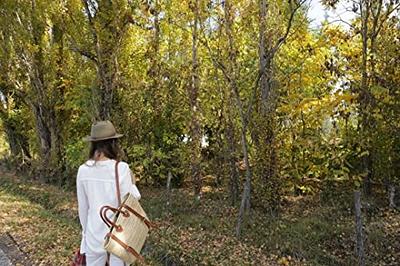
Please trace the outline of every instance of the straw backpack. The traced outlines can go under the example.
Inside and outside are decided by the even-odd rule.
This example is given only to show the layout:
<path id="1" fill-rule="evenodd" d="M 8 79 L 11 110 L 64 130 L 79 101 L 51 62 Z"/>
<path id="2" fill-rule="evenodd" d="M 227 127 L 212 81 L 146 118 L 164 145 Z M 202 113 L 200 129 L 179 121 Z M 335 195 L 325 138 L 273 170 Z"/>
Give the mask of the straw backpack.
<path id="1" fill-rule="evenodd" d="M 138 200 L 134 198 L 132 194 L 128 193 L 121 199 L 119 184 L 118 164 L 117 160 L 115 167 L 116 186 L 118 203 L 118 209 L 110 206 L 103 206 L 100 210 L 100 215 L 102 219 L 110 229 L 109 233 L 105 237 L 104 247 L 107 252 L 113 254 L 126 262 L 131 264 L 138 260 L 144 262 L 144 258 L 139 254 L 148 235 L 149 230 L 154 226 L 149 220 Z M 112 211 L 114 214 L 111 221 L 107 216 L 107 211 Z"/>

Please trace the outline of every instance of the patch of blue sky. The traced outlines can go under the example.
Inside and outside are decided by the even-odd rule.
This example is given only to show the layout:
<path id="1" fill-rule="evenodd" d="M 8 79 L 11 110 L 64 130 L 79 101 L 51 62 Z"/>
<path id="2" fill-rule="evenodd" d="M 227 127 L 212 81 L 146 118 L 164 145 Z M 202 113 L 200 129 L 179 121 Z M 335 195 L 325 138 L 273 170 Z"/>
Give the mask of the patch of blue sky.
<path id="1" fill-rule="evenodd" d="M 356 14 L 354 11 L 352 1 L 340 1 L 337 5 L 335 9 L 322 5 L 321 0 L 312 0 L 307 3 L 309 5 L 308 12 L 308 17 L 310 21 L 310 27 L 314 29 L 320 28 L 323 23 L 326 22 L 330 24 L 338 25 L 342 26 L 346 29 L 350 28 L 351 21 L 355 18 Z"/>

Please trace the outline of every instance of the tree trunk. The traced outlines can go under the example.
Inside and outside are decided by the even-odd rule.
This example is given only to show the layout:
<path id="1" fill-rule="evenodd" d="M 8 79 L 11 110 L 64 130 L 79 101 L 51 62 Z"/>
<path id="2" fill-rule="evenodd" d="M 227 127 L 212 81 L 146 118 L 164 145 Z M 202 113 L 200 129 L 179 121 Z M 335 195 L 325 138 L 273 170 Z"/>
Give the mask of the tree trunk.
<path id="1" fill-rule="evenodd" d="M 46 122 L 48 118 L 46 115 L 48 111 L 42 104 L 38 103 L 33 103 L 33 111 L 35 118 L 36 126 L 36 130 L 38 137 L 40 141 L 40 153 L 42 160 L 42 167 L 41 171 L 45 171 L 49 170 L 49 166 L 50 162 L 52 138 L 51 137 L 51 132 Z"/>
<path id="2" fill-rule="evenodd" d="M 355 207 L 355 214 L 356 234 L 356 253 L 358 264 L 360 266 L 364 266 L 365 264 L 364 242 L 363 229 L 362 221 L 361 206 L 361 194 L 359 191 L 355 191 L 354 193 Z"/>
<path id="3" fill-rule="evenodd" d="M 26 156 L 29 160 L 31 157 L 29 150 L 29 146 L 27 137 L 22 134 L 22 132 L 19 132 L 15 126 L 14 125 L 15 121 L 10 121 L 10 118 L 7 118 L 5 114 L 2 117 L 3 126 L 5 130 L 7 141 L 9 144 L 11 155 L 13 160 L 17 160 L 23 163 Z"/>
<path id="4" fill-rule="evenodd" d="M 229 30 L 227 30 L 228 35 L 229 47 L 230 61 L 228 69 L 230 74 L 233 74 L 229 80 L 229 83 L 232 93 L 236 100 L 236 104 L 239 110 L 241 123 L 241 138 L 243 158 L 246 170 L 246 179 L 243 191 L 240 209 L 239 210 L 238 219 L 236 229 L 236 236 L 239 237 L 241 232 L 241 228 L 243 221 L 245 212 L 250 210 L 251 189 L 252 175 L 251 169 L 249 161 L 248 144 L 246 136 L 248 126 L 248 122 L 249 118 L 245 116 L 247 115 L 244 109 L 237 86 L 236 79 L 236 72 L 234 68 L 234 63 L 236 62 L 235 53 L 232 36 Z M 230 25 L 231 21 L 230 2 L 226 1 L 225 3 L 228 11 L 228 16 L 227 23 Z M 252 104 L 250 100 L 250 105 Z M 227 27 L 229 29 L 231 28 Z"/>
<path id="5" fill-rule="evenodd" d="M 151 93 L 153 99 L 149 99 L 152 101 L 152 107 L 157 117 L 161 111 L 159 110 L 161 106 L 158 101 L 160 97 L 156 94 L 160 89 L 160 60 L 159 56 L 160 50 L 159 52 L 160 46 L 160 30 L 159 11 L 159 7 L 158 0 L 155 0 L 154 5 L 154 33 L 151 48 L 151 62 L 149 71 L 149 75 L 152 81 L 152 88 L 149 89 L 153 92 Z"/>
<path id="6" fill-rule="evenodd" d="M 167 179 L 166 190 L 167 197 L 166 202 L 166 208 L 168 209 L 170 207 L 171 193 L 171 185 L 172 175 L 171 171 L 168 171 Z"/>
<path id="7" fill-rule="evenodd" d="M 395 198 L 395 194 L 396 190 L 394 185 L 392 184 L 390 184 L 389 187 L 389 208 L 395 209 L 396 207 Z"/>
<path id="8" fill-rule="evenodd" d="M 192 11 L 194 14 L 194 19 L 192 33 L 192 68 L 191 81 L 188 92 L 189 98 L 189 102 L 191 114 L 191 124 L 190 128 L 191 144 L 191 174 L 193 181 L 196 200 L 199 200 L 201 195 L 202 179 L 200 170 L 201 156 L 201 134 L 199 118 L 198 118 L 200 110 L 199 109 L 198 96 L 200 84 L 198 65 L 198 38 L 199 16 L 199 0 L 194 0 Z"/>
<path id="9" fill-rule="evenodd" d="M 230 173 L 229 188 L 231 201 L 231 205 L 234 206 L 235 205 L 239 195 L 239 175 L 238 170 L 236 164 L 236 156 L 235 158 L 236 151 L 235 138 L 234 133 L 234 129 L 232 121 L 230 117 L 228 118 L 228 122 L 226 126 L 227 147 L 228 145 L 227 153 L 228 151 L 227 158 L 229 165 Z M 230 114 L 227 115 L 230 116 L 232 115 Z"/>
<path id="10" fill-rule="evenodd" d="M 366 173 L 363 182 L 363 190 L 365 195 L 368 196 L 371 194 L 372 158 L 371 144 L 368 136 L 371 134 L 370 126 L 371 128 L 370 104 L 372 95 L 371 94 L 368 87 L 368 74 L 367 69 L 368 47 L 368 24 L 370 13 L 370 0 L 361 0 L 360 3 L 361 17 L 362 27 L 361 31 L 362 41 L 362 52 L 361 75 L 361 84 L 360 91 L 358 99 L 360 104 L 360 109 L 361 120 L 360 124 L 361 130 L 363 134 L 364 144 L 364 149 L 369 153 L 362 157 L 362 163 L 363 169 Z"/>
<path id="11" fill-rule="evenodd" d="M 268 63 L 268 59 L 266 43 L 265 39 L 266 31 L 266 23 L 267 5 L 266 0 L 260 0 L 260 4 L 259 9 L 260 9 L 259 20 L 259 66 L 260 80 L 261 102 L 261 112 L 264 117 L 267 113 L 269 96 L 270 91 L 269 88 L 269 83 L 270 75 L 268 75 L 270 70 L 270 64 Z"/>
<path id="12" fill-rule="evenodd" d="M 55 87 L 51 90 L 53 91 L 52 96 L 51 103 L 52 107 L 51 111 L 49 115 L 49 125 L 52 138 L 52 164 L 55 169 L 58 173 L 65 171 L 64 144 L 63 137 L 64 126 L 65 122 L 68 118 L 65 111 L 65 105 L 64 101 L 65 93 L 65 86 L 63 82 L 65 77 L 63 72 L 64 68 L 64 39 L 63 41 L 64 33 L 57 23 L 53 28 L 53 36 L 54 42 L 58 47 L 58 52 L 56 62 L 57 69 L 56 72 L 56 78 L 57 82 Z M 58 177 L 59 184 L 61 185 L 65 181 Z"/>
<path id="13" fill-rule="evenodd" d="M 233 115 L 230 107 L 233 103 L 231 98 L 235 96 L 234 92 L 235 88 L 235 81 L 237 77 L 235 68 L 236 64 L 236 53 L 233 40 L 232 31 L 232 15 L 231 4 L 230 0 L 227 0 L 224 5 L 225 27 L 225 32 L 228 39 L 228 54 L 229 58 L 228 65 L 228 71 L 231 76 L 229 83 L 230 90 L 226 93 L 227 97 L 228 108 L 227 113 L 227 122 L 226 129 L 227 141 L 229 156 L 228 160 L 230 168 L 230 184 L 231 204 L 234 205 L 238 199 L 239 191 L 239 187 L 238 183 L 239 175 L 238 170 L 236 164 L 236 159 L 235 130 L 233 122 Z"/>
<path id="14" fill-rule="evenodd" d="M 248 152 L 248 146 L 246 136 L 247 126 L 243 124 L 241 134 L 242 144 L 242 148 L 244 156 L 244 162 L 246 166 L 246 179 L 244 187 L 243 192 L 238 218 L 236 229 L 236 237 L 240 237 L 242 223 L 245 212 L 250 210 L 251 186 L 252 174 L 249 163 Z"/>
<path id="15" fill-rule="evenodd" d="M 279 183 L 276 177 L 276 157 L 275 136 L 274 132 L 275 128 L 275 123 L 276 95 L 275 88 L 272 84 L 272 74 L 273 60 L 275 53 L 275 49 L 272 45 L 271 42 L 267 43 L 265 38 L 267 29 L 267 23 L 266 18 L 268 5 L 266 0 L 260 0 L 259 12 L 259 62 L 260 84 L 261 101 L 259 113 L 259 124 L 255 136 L 259 144 L 257 150 L 257 158 L 259 170 L 261 177 L 261 185 L 262 187 L 260 196 L 264 198 L 265 204 L 268 208 L 274 211 L 277 209 L 280 201 L 279 194 Z"/>
<path id="16" fill-rule="evenodd" d="M 224 11 L 225 15 L 225 29 L 228 40 L 228 51 L 229 57 L 227 69 L 228 73 L 224 72 L 225 77 L 229 84 L 230 88 L 231 94 L 235 99 L 238 110 L 240 114 L 241 130 L 241 139 L 243 158 L 246 169 L 246 179 L 243 191 L 240 209 L 239 210 L 238 218 L 236 228 L 236 236 L 239 237 L 241 232 L 241 228 L 243 221 L 245 212 L 250 210 L 251 186 L 252 178 L 252 174 L 250 165 L 249 160 L 248 145 L 246 135 L 248 126 L 249 114 L 245 112 L 244 108 L 239 92 L 236 81 L 237 75 L 235 65 L 236 67 L 236 52 L 233 39 L 232 33 L 232 29 L 233 15 L 231 9 L 231 2 L 228 0 L 225 3 L 225 7 Z M 251 108 L 252 102 L 250 99 L 249 104 Z"/>
<path id="17" fill-rule="evenodd" d="M 97 81 L 98 85 L 97 89 L 98 103 L 97 110 L 95 110 L 95 118 L 102 120 L 109 120 L 117 103 L 113 96 L 117 80 L 118 75 L 117 54 L 119 46 L 128 23 L 126 16 L 121 16 L 121 14 L 115 12 L 119 8 L 111 1 L 97 1 L 98 6 L 94 14 L 90 7 L 93 4 L 88 0 L 83 0 L 87 20 L 92 39 L 92 44 L 96 55 L 91 55 L 90 59 L 95 62 L 97 73 Z M 87 55 L 87 53 L 80 53 L 82 54 Z"/>

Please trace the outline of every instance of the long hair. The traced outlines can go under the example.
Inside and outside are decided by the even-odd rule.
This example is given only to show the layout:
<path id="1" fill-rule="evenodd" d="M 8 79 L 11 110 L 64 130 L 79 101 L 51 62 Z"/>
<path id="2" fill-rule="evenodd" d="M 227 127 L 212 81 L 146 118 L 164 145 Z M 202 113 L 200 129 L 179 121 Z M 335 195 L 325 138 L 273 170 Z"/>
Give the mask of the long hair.
<path id="1" fill-rule="evenodd" d="M 121 154 L 121 150 L 118 143 L 118 139 L 114 138 L 113 139 L 109 139 L 91 142 L 89 153 L 89 159 L 91 159 L 95 161 L 95 162 L 99 160 L 100 153 L 103 153 L 105 157 L 110 158 L 108 159 L 120 160 Z"/>

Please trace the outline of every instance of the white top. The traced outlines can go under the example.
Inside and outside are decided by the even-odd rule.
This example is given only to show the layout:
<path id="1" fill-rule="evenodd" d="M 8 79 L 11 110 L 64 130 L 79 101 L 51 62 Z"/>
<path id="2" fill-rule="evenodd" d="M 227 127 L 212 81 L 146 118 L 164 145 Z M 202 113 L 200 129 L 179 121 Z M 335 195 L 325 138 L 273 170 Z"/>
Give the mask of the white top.
<path id="1" fill-rule="evenodd" d="M 79 217 L 82 228 L 82 240 L 80 249 L 82 253 L 104 253 L 105 251 L 103 247 L 104 239 L 109 230 L 107 226 L 100 217 L 99 211 L 102 206 L 107 205 L 118 207 L 117 194 L 115 180 L 115 160 L 108 159 L 103 161 L 97 161 L 94 165 L 94 160 L 89 160 L 80 166 L 77 175 L 77 192 Z M 118 168 L 121 198 L 129 192 L 136 198 L 140 199 L 141 196 L 135 184 L 132 183 L 131 175 L 131 171 L 128 164 L 124 162 L 119 162 Z M 110 219 L 113 213 L 110 211 L 107 213 Z"/>

